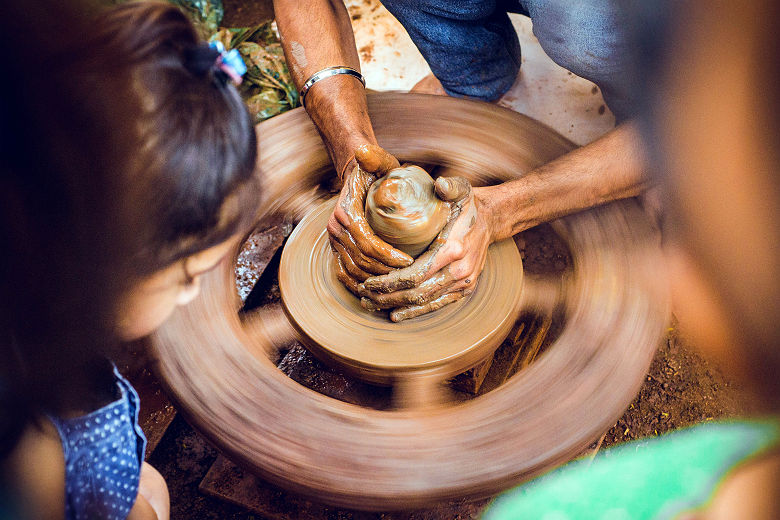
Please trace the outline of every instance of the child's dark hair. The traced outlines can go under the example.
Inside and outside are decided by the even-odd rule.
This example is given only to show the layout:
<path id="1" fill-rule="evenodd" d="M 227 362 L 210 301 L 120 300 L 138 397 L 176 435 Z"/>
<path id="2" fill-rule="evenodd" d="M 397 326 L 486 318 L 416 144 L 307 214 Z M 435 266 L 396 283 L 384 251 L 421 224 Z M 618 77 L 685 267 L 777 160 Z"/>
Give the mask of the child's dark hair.
<path id="1" fill-rule="evenodd" d="M 175 8 L 162 4 L 125 5 L 103 13 L 96 20 L 85 16 L 88 7 L 80 1 L 8 0 L 0 3 L 0 18 L 8 22 L 0 36 L 5 48 L 14 49 L 3 63 L 9 79 L 0 85 L 0 346 L 0 464 L 25 427 L 42 414 L 93 408 L 114 386 L 106 359 L 117 345 L 113 321 L 117 301 L 138 277 L 160 270 L 179 259 L 219 243 L 251 224 L 258 195 L 253 173 L 256 156 L 256 140 L 251 119 L 233 85 L 213 66 L 216 54 L 199 41 L 188 19 Z"/>
<path id="2" fill-rule="evenodd" d="M 142 112 L 138 126 L 140 147 L 127 180 L 131 203 L 143 213 L 138 220 L 150 223 L 145 231 L 138 234 L 139 253 L 137 264 L 140 274 L 151 273 L 189 255 L 216 245 L 250 224 L 259 195 L 258 186 L 253 176 L 257 151 L 253 122 L 237 90 L 215 63 L 220 54 L 199 40 L 193 26 L 182 12 L 168 4 L 145 2 L 125 4 L 107 11 L 98 21 L 100 38 L 121 49 L 131 68 L 134 87 L 141 97 Z"/>
<path id="3" fill-rule="evenodd" d="M 3 63 L 8 80 L 0 84 L 0 297 L 0 463 L 29 422 L 42 414 L 88 406 L 102 398 L 112 383 L 106 357 L 116 344 L 113 332 L 113 307 L 133 273 L 128 261 L 134 254 L 127 232 L 134 226 L 117 202 L 124 195 L 123 181 L 117 173 L 126 171 L 136 145 L 136 132 L 132 125 L 138 116 L 138 100 L 130 88 L 128 69 L 117 52 L 91 45 L 88 37 L 91 26 L 81 2 L 49 2 L 45 0 L 7 0 L 0 5 L 0 19 L 7 21 L 0 33 L 0 46 L 12 50 Z"/>

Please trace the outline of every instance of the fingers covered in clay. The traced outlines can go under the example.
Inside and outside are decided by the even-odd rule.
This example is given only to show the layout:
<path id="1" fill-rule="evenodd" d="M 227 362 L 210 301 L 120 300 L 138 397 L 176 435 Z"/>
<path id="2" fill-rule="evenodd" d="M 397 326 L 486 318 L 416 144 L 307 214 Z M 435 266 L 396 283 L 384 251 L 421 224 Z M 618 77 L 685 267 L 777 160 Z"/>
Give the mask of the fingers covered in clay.
<path id="1" fill-rule="evenodd" d="M 401 306 L 414 305 L 420 305 L 450 289 L 455 281 L 449 270 L 445 268 L 415 287 L 408 289 L 396 291 L 389 293 L 373 293 L 364 289 L 361 292 L 362 299 L 361 301 L 365 306 L 369 306 L 373 309 L 387 309 Z"/>
<path id="2" fill-rule="evenodd" d="M 345 255 L 350 257 L 350 261 L 370 276 L 387 274 L 392 271 L 392 268 L 370 257 L 364 255 L 350 233 L 339 224 L 335 217 L 331 216 L 327 227 L 331 244 L 339 244 L 340 248 L 333 247 L 334 252 L 337 256 L 341 256 Z M 358 279 L 361 283 L 366 277 Z"/>
<path id="3" fill-rule="evenodd" d="M 471 187 L 466 179 L 459 177 L 453 177 L 441 182 L 439 178 L 436 182 L 437 190 L 442 189 L 447 196 L 462 196 L 465 191 L 465 198 L 461 198 L 449 203 L 451 205 L 448 221 L 427 250 L 415 260 L 413 264 L 405 268 L 395 270 L 383 276 L 378 276 L 367 279 L 364 283 L 364 289 L 376 293 L 387 293 L 411 288 L 418 285 L 448 264 L 462 258 L 465 254 L 462 237 L 469 232 L 475 217 L 476 209 L 472 203 L 473 199 Z M 466 221 L 461 219 L 462 214 Z"/>
<path id="4" fill-rule="evenodd" d="M 393 309 L 390 316 L 393 322 L 431 312 L 459 299 L 473 291 L 479 275 L 484 267 L 488 247 L 491 241 L 491 234 L 487 221 L 480 215 L 470 184 L 458 178 L 449 178 L 445 181 L 437 181 L 437 195 L 448 198 L 452 207 L 451 218 L 428 250 L 424 253 L 409 267 L 394 270 L 387 274 L 368 278 L 360 286 L 361 304 L 368 309 Z"/>
<path id="5" fill-rule="evenodd" d="M 377 236 L 366 221 L 364 208 L 366 196 L 369 187 L 375 178 L 373 174 L 363 171 L 360 166 L 356 166 L 346 179 L 331 220 L 328 225 L 328 230 L 332 238 L 341 243 L 346 250 L 350 248 L 343 236 L 345 230 L 351 239 L 351 243 L 355 245 L 361 256 L 373 259 L 383 266 L 393 268 L 405 267 L 411 264 L 413 260 L 410 256 L 391 246 Z M 361 263 L 353 252 L 352 257 L 353 261 L 364 270 L 374 273 L 388 272 L 383 269 L 371 269 Z"/>
<path id="6" fill-rule="evenodd" d="M 440 213 L 446 221 L 443 226 L 440 222 L 434 229 L 441 229 L 429 248 L 412 262 L 412 257 L 392 247 L 376 235 L 369 225 L 364 208 L 369 188 L 374 180 L 400 165 L 395 158 L 377 146 L 365 145 L 356 150 L 356 166 L 347 178 L 338 204 L 328 224 L 332 247 L 338 259 L 337 276 L 354 293 L 360 295 L 362 306 L 369 310 L 392 309 L 391 320 L 397 321 L 430 312 L 455 301 L 470 293 L 483 266 L 489 240 L 484 232 L 475 239 L 471 232 L 477 221 L 477 212 L 471 185 L 464 177 L 438 178 L 429 189 L 443 209 Z M 394 184 L 388 189 L 395 198 L 402 193 L 417 193 L 431 178 L 422 172 L 428 181 L 414 180 L 414 189 L 402 190 Z M 410 176 L 417 173 L 416 167 L 408 166 L 403 171 Z M 405 187 L 410 180 L 404 177 L 397 186 Z"/>
<path id="7" fill-rule="evenodd" d="M 440 296 L 432 301 L 421 305 L 414 305 L 395 309 L 388 314 L 392 322 L 398 322 L 432 312 L 459 300 L 473 292 L 473 289 L 465 289 L 458 292 L 450 293 Z"/>
<path id="8" fill-rule="evenodd" d="M 447 293 L 473 289 L 485 263 L 487 248 L 481 254 L 473 255 L 465 255 L 458 259 L 448 263 L 445 267 L 415 286 L 409 288 L 386 293 L 367 290 L 365 282 L 359 286 L 361 299 L 361 303 L 364 308 L 371 310 L 387 309 L 412 305 L 423 305 Z M 448 255 L 443 257 L 443 261 L 447 262 L 452 258 Z"/>
<path id="9" fill-rule="evenodd" d="M 362 269 L 355 263 L 350 255 L 340 243 L 331 238 L 330 243 L 333 250 L 344 268 L 351 277 L 358 281 L 363 281 L 372 275 Z"/>
<path id="10" fill-rule="evenodd" d="M 379 176 L 383 175 L 393 168 L 397 168 L 401 165 L 395 157 L 379 146 L 370 144 L 363 144 L 355 150 L 355 157 L 358 164 L 363 171 Z"/>
<path id="11" fill-rule="evenodd" d="M 361 253 L 378 261 L 387 266 L 395 268 L 405 267 L 413 263 L 413 258 L 405 253 L 391 246 L 377 236 L 361 215 L 361 218 L 353 219 L 352 223 L 347 230 Z"/>
<path id="12" fill-rule="evenodd" d="M 352 278 L 346 270 L 342 261 L 340 257 L 336 254 L 336 271 L 337 279 L 349 289 L 353 294 L 358 295 L 359 293 L 359 285 L 357 281 Z"/>
<path id="13" fill-rule="evenodd" d="M 404 268 L 391 270 L 389 273 L 383 275 L 371 277 L 365 280 L 362 288 L 369 293 L 388 293 L 396 291 L 408 289 L 416 286 L 431 275 L 429 274 L 436 272 L 434 263 L 436 250 L 432 247 L 422 255 L 411 265 Z"/>

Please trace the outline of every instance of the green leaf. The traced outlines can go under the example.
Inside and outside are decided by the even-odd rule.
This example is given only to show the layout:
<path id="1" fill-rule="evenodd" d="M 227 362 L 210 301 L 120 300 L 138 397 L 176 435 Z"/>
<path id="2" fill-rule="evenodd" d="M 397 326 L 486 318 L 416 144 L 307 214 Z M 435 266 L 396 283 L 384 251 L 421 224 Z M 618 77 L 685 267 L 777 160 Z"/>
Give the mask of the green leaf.
<path id="1" fill-rule="evenodd" d="M 206 33 L 204 36 L 216 32 L 224 16 L 224 12 L 222 0 L 168 0 L 169 3 L 176 5 L 183 9 L 185 13 L 187 13 L 198 28 Z"/>
<path id="2" fill-rule="evenodd" d="M 253 115 L 255 119 L 255 124 L 264 120 L 279 114 L 289 109 L 289 105 L 284 100 L 280 99 L 278 90 L 271 89 L 267 89 L 247 99 L 246 103 L 250 111 Z"/>

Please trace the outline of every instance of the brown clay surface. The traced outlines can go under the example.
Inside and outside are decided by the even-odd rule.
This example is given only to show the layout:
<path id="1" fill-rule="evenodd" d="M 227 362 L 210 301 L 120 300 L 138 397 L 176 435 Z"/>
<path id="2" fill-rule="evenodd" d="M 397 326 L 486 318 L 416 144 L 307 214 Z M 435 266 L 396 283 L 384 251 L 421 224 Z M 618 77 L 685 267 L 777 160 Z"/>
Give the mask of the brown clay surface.
<path id="1" fill-rule="evenodd" d="M 425 170 L 415 165 L 405 165 L 390 172 L 373 183 L 369 189 L 366 199 L 365 208 L 366 220 L 377 235 L 388 243 L 415 258 L 424 252 L 446 224 L 450 215 L 449 206 L 435 195 L 433 179 Z"/>
<path id="2" fill-rule="evenodd" d="M 390 383 L 409 373 L 423 371 L 441 378 L 452 377 L 489 355 L 510 331 L 519 309 L 522 284 L 522 266 L 519 253 L 511 239 L 490 246 L 483 272 L 472 295 L 433 313 L 396 323 L 390 322 L 386 312 L 369 312 L 362 308 L 359 301 L 338 281 L 325 227 L 336 201 L 335 197 L 313 211 L 298 225 L 285 246 L 279 271 L 282 300 L 289 316 L 301 331 L 308 347 L 368 380 L 383 383 Z"/>

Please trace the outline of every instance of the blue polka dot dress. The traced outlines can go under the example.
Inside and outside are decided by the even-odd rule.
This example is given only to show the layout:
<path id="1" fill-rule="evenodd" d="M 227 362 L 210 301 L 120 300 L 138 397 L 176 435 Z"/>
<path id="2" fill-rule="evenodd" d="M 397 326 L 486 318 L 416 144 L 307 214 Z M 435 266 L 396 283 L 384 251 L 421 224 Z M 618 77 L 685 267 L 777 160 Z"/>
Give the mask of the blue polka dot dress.
<path id="1" fill-rule="evenodd" d="M 114 368 L 116 380 L 121 396 L 118 400 L 84 416 L 68 419 L 50 418 L 55 425 L 62 441 L 65 461 L 66 520 L 102 519 L 111 520 L 125 519 L 133 505 L 137 496 L 141 465 L 144 459 L 146 439 L 138 423 L 139 398 L 136 392 L 127 380 Z"/>

